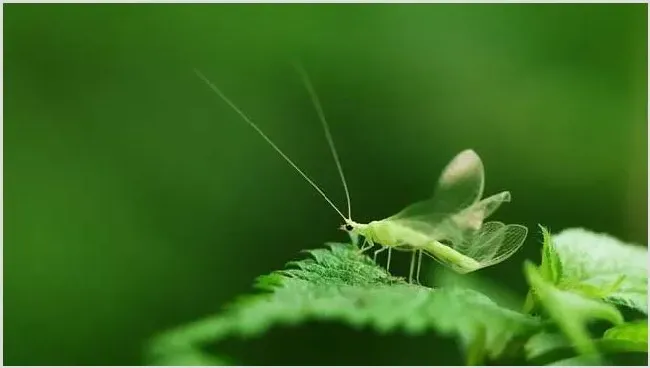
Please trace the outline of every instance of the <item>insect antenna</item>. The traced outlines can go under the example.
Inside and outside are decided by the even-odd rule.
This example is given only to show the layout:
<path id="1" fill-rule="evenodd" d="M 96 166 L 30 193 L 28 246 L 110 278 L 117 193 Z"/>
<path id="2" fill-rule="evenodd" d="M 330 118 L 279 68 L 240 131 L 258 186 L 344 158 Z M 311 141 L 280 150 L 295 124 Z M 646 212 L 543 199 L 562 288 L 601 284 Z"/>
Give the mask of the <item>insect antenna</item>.
<path id="1" fill-rule="evenodd" d="M 320 121 L 324 130 L 327 141 L 338 171 L 345 193 L 347 202 L 348 214 L 348 219 L 351 219 L 351 203 L 349 191 L 340 160 L 337 153 L 331 133 L 320 102 L 306 71 L 299 62 L 295 62 L 294 65 L 301 77 L 307 89 L 318 115 Z"/>
<path id="2" fill-rule="evenodd" d="M 342 212 L 340 211 L 320 188 L 316 183 L 312 180 L 287 156 L 263 131 L 240 109 L 214 84 L 202 73 L 198 69 L 194 69 L 195 74 L 204 82 L 247 123 L 277 152 L 279 153 L 281 157 L 301 175 L 328 203 L 344 220 L 346 219 Z"/>

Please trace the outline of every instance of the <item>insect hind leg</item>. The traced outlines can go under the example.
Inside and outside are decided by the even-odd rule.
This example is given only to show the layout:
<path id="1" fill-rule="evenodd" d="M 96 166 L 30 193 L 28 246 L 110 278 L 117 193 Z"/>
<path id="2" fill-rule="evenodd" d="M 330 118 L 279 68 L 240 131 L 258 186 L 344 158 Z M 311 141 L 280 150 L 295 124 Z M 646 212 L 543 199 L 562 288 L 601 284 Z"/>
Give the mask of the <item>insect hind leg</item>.
<path id="1" fill-rule="evenodd" d="M 413 273 L 414 269 L 415 257 L 416 251 L 413 251 L 412 253 L 410 266 L 409 271 L 409 275 L 408 282 L 411 283 L 412 283 L 413 279 Z"/>
<path id="2" fill-rule="evenodd" d="M 390 266 L 391 260 L 392 248 L 388 248 L 388 253 L 386 269 L 388 273 L 390 270 Z"/>
<path id="3" fill-rule="evenodd" d="M 423 250 L 418 250 L 418 261 L 416 275 L 416 283 L 421 285 L 419 278 L 420 274 L 422 259 Z M 415 256 L 415 253 L 412 255 Z"/>

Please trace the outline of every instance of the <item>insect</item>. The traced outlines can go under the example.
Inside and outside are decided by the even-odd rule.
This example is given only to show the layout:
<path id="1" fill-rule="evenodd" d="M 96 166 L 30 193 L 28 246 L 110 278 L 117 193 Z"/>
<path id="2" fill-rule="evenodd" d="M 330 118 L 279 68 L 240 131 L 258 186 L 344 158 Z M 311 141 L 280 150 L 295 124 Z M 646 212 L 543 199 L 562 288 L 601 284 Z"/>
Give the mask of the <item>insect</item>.
<path id="1" fill-rule="evenodd" d="M 385 219 L 364 224 L 348 221 L 343 226 L 346 230 L 358 233 L 365 238 L 365 245 L 362 249 L 370 248 L 376 243 L 381 244 L 381 248 L 375 252 L 375 259 L 378 253 L 388 250 L 388 265 L 390 261 L 391 250 L 412 251 L 412 257 L 408 280 L 412 280 L 413 269 L 416 253 L 418 257 L 416 277 L 418 283 L 422 254 L 426 254 L 459 273 L 468 273 L 501 262 L 513 254 L 522 246 L 527 234 L 527 228 L 521 225 L 509 224 L 493 221 L 484 223 L 484 219 L 496 211 L 502 203 L 511 201 L 511 195 L 507 190 L 481 200 L 484 187 L 484 168 L 480 157 L 472 150 L 465 150 L 454 157 L 442 172 L 432 198 L 410 205 L 398 213 Z"/>
<path id="2" fill-rule="evenodd" d="M 297 64 L 297 69 L 307 89 L 320 121 L 344 189 L 347 202 L 347 217 L 339 209 L 311 178 L 304 173 L 263 131 L 214 84 L 196 68 L 195 73 L 202 80 L 249 125 L 290 165 L 311 185 L 342 218 L 344 222 L 339 228 L 346 231 L 354 238 L 362 237 L 361 252 L 367 251 L 377 245 L 381 248 L 374 252 L 374 260 L 383 251 L 388 251 L 386 268 L 390 270 L 391 254 L 392 250 L 412 252 L 409 276 L 409 282 L 413 281 L 414 266 L 417 258 L 416 279 L 418 283 L 423 253 L 458 272 L 466 273 L 501 262 L 518 250 L 527 236 L 527 228 L 521 225 L 483 221 L 489 216 L 504 202 L 510 202 L 510 193 L 505 191 L 481 200 L 484 187 L 484 168 L 480 157 L 472 150 L 461 151 L 443 170 L 432 198 L 409 206 L 398 213 L 385 219 L 363 223 L 352 221 L 350 196 L 343 170 L 321 104 L 305 71 Z"/>

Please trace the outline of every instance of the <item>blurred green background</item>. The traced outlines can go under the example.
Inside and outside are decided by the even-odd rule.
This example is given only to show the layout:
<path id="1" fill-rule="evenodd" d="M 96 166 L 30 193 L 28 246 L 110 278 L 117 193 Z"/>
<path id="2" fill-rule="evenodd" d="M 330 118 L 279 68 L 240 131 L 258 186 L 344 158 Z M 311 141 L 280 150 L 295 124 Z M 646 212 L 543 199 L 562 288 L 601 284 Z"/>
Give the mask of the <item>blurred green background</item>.
<path id="1" fill-rule="evenodd" d="M 108 5 L 4 5 L 4 129 L 5 139 L 4 344 L 5 364 L 141 364 L 144 342 L 159 331 L 208 316 L 238 295 L 250 291 L 253 277 L 282 267 L 302 249 L 319 247 L 326 241 L 345 241 L 337 214 L 250 129 L 191 72 L 197 66 L 247 112 L 342 207 L 344 195 L 309 97 L 289 62 L 300 57 L 321 97 L 349 181 L 355 220 L 367 221 L 391 215 L 406 205 L 429 196 L 441 169 L 461 149 L 474 148 L 486 165 L 486 194 L 510 189 L 514 201 L 501 208 L 494 218 L 528 225 L 532 232 L 524 247 L 508 261 L 479 273 L 521 293 L 526 291 L 520 265 L 525 258 L 539 260 L 539 222 L 555 230 L 578 226 L 612 234 L 626 241 L 647 244 L 647 4 L 620 5 L 300 5 L 136 4 Z M 405 341 L 401 345 L 431 349 L 427 340 Z M 338 339 L 355 338 L 338 332 Z M 297 351 L 301 342 L 291 341 Z"/>

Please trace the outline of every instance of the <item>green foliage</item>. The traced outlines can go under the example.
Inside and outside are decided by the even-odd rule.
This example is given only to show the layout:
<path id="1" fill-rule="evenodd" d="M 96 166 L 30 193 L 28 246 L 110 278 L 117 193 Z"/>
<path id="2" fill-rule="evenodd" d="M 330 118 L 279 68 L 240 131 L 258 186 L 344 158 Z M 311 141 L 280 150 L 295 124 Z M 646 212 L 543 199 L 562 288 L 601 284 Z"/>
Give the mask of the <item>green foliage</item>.
<path id="1" fill-rule="evenodd" d="M 592 340 L 593 344 L 597 348 L 599 352 L 611 354 L 624 353 L 647 353 L 648 349 L 647 340 L 647 320 L 622 324 L 611 328 L 605 332 L 603 338 Z M 526 360 L 537 362 L 555 362 L 550 365 L 556 365 L 568 358 L 557 360 L 553 358 L 558 356 L 576 358 L 575 354 L 573 354 L 574 346 L 563 334 L 556 332 L 543 331 L 534 335 L 526 342 L 525 347 Z M 588 357 L 589 362 L 592 364 L 602 360 L 598 355 Z M 583 359 L 586 356 L 578 356 Z M 620 336 L 617 334 L 623 332 Z"/>
<path id="2" fill-rule="evenodd" d="M 258 293 L 241 298 L 217 315 L 162 334 L 154 339 L 148 347 L 149 363 L 160 365 L 208 365 L 227 364 L 222 355 L 213 356 L 204 351 L 205 346 L 216 346 L 228 339 L 238 337 L 248 338 L 261 336 L 272 329 L 283 326 L 296 326 L 312 321 L 339 322 L 356 329 L 369 328 L 379 333 L 397 332 L 409 337 L 430 332 L 458 339 L 467 364 L 473 365 L 513 357 L 554 365 L 581 364 L 603 364 L 603 353 L 640 352 L 647 351 L 647 320 L 626 322 L 617 307 L 624 304 L 642 312 L 647 311 L 647 302 L 643 303 L 639 295 L 647 286 L 647 281 L 640 280 L 641 265 L 639 259 L 646 260 L 647 250 L 624 244 L 610 237 L 589 233 L 584 230 L 567 230 L 554 237 L 542 226 L 543 245 L 541 265 L 525 262 L 524 274 L 530 285 L 530 290 L 522 313 L 515 311 L 516 299 L 510 292 L 470 275 L 437 274 L 435 289 L 406 283 L 404 279 L 393 276 L 349 244 L 331 244 L 328 249 L 308 250 L 309 258 L 287 263 L 290 268 L 257 278 Z M 594 335 L 591 326 L 599 321 L 610 328 Z"/>
<path id="3" fill-rule="evenodd" d="M 431 331 L 459 338 L 474 362 L 481 362 L 484 356 L 494 359 L 499 357 L 510 340 L 518 336 L 528 334 L 540 325 L 536 319 L 501 307 L 484 295 L 472 290 L 452 287 L 443 289 L 435 289 L 409 284 L 400 278 L 393 277 L 361 253 L 352 245 L 332 244 L 329 248 L 310 251 L 312 258 L 290 264 L 296 268 L 276 272 L 258 279 L 257 287 L 267 292 L 239 300 L 223 314 L 164 334 L 154 341 L 149 352 L 150 361 L 155 364 L 178 363 L 182 357 L 192 357 L 185 365 L 205 359 L 199 351 L 202 345 L 216 342 L 232 336 L 250 337 L 260 335 L 274 326 L 293 325 L 312 320 L 341 321 L 355 327 L 369 326 L 379 332 L 398 330 L 409 336 Z"/>
<path id="4" fill-rule="evenodd" d="M 616 324 L 623 323 L 623 318 L 619 311 L 613 306 L 597 300 L 588 298 L 576 293 L 561 290 L 544 280 L 541 274 L 534 265 L 528 262 L 525 265 L 525 273 L 530 284 L 539 300 L 552 318 L 575 345 L 579 352 L 586 355 L 597 355 L 597 350 L 591 339 L 586 327 L 587 323 L 593 320 L 603 319 Z"/>
<path id="5" fill-rule="evenodd" d="M 647 321 L 643 332 L 643 323 L 624 324 L 622 315 L 616 306 L 621 304 L 647 314 L 647 301 L 645 296 L 647 292 L 647 248 L 625 244 L 607 235 L 597 234 L 581 229 L 569 229 L 552 237 L 545 227 L 541 227 L 543 236 L 542 261 L 538 268 L 527 262 L 525 266 L 525 273 L 531 287 L 524 309 L 529 312 L 542 307 L 563 334 L 543 332 L 532 337 L 526 344 L 527 359 L 536 359 L 554 351 L 570 348 L 577 350 L 585 364 L 602 362 L 600 352 L 630 352 L 647 351 L 647 337 L 642 340 L 639 336 L 647 336 Z M 593 338 L 589 330 L 589 323 L 597 320 L 606 321 L 617 326 L 608 330 L 602 338 Z M 553 364 L 576 364 L 570 358 Z"/>
<path id="6" fill-rule="evenodd" d="M 525 345 L 525 350 L 526 358 L 530 360 L 536 359 L 542 357 L 546 354 L 555 350 L 562 349 L 572 346 L 565 336 L 559 333 L 543 331 L 532 336 Z"/>
<path id="7" fill-rule="evenodd" d="M 551 366 L 598 366 L 602 365 L 601 362 L 600 357 L 596 356 L 577 356 L 575 357 L 568 358 L 556 361 L 547 365 Z"/>
<path id="8" fill-rule="evenodd" d="M 648 324 L 647 319 L 643 320 L 634 321 L 619 325 L 609 329 L 604 333 L 603 340 L 607 345 L 616 346 L 621 350 L 644 352 L 648 352 Z"/>
<path id="9" fill-rule="evenodd" d="M 648 265 L 647 248 L 642 246 L 626 244 L 608 235 L 595 233 L 579 228 L 566 230 L 553 237 L 554 246 L 563 267 L 559 283 L 561 289 L 568 290 L 574 290 L 578 292 L 599 298 L 603 298 L 612 303 L 626 306 L 637 310 L 647 315 L 647 297 Z"/>
<path id="10" fill-rule="evenodd" d="M 562 290 L 575 292 L 588 297 L 604 299 L 612 303 L 626 306 L 647 314 L 647 248 L 641 246 L 626 244 L 608 235 L 594 233 L 583 229 L 568 229 L 552 237 L 546 228 L 540 226 L 543 234 L 542 260 L 539 271 L 542 279 Z M 528 298 L 527 309 L 532 307 Z"/>
<path id="11" fill-rule="evenodd" d="M 540 225 L 540 228 L 542 232 L 543 238 L 542 259 L 540 267 L 540 271 L 542 278 L 550 282 L 555 285 L 559 283 L 563 276 L 562 267 L 562 262 L 555 248 L 550 232 L 544 227 Z"/>

